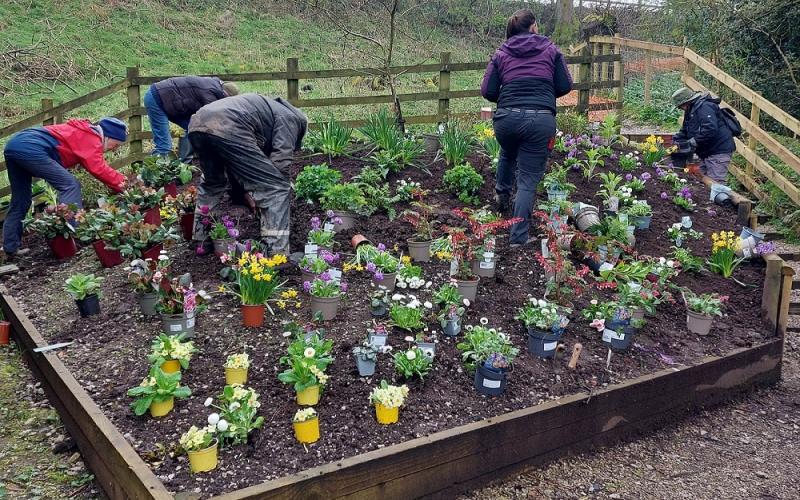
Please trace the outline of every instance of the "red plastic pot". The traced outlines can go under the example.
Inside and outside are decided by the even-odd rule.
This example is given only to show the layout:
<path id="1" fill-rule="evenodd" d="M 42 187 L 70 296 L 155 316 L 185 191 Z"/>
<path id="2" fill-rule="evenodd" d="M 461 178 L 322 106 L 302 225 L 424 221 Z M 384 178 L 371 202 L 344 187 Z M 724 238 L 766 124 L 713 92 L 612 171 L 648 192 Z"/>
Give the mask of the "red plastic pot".
<path id="1" fill-rule="evenodd" d="M 148 224 L 152 224 L 158 226 L 162 225 L 162 220 L 160 214 L 160 206 L 156 204 L 156 206 L 147 210 L 144 214 L 144 222 Z"/>
<path id="2" fill-rule="evenodd" d="M 262 326 L 264 322 L 265 310 L 265 305 L 248 305 L 242 304 L 241 309 L 243 324 L 246 327 L 253 328 Z"/>
<path id="3" fill-rule="evenodd" d="M 163 248 L 161 244 L 157 244 L 147 249 L 142 252 L 142 259 L 151 259 L 154 261 L 158 260 L 158 258 L 162 249 Z"/>
<path id="4" fill-rule="evenodd" d="M 72 237 L 66 238 L 60 235 L 48 241 L 49 245 L 55 257 L 62 260 L 70 258 L 77 253 L 77 248 L 75 240 Z"/>
<path id="5" fill-rule="evenodd" d="M 0 345 L 5 345 L 9 344 L 10 340 L 10 322 L 6 321 L 0 321 Z"/>
<path id="6" fill-rule="evenodd" d="M 183 238 L 188 241 L 192 240 L 193 235 L 194 225 L 194 212 L 190 213 L 182 213 L 180 220 L 180 225 L 182 233 Z"/>
<path id="7" fill-rule="evenodd" d="M 178 192 L 177 189 L 177 185 L 175 181 L 168 183 L 164 186 L 164 188 L 166 195 L 173 197 L 177 197 Z"/>
<path id="8" fill-rule="evenodd" d="M 123 262 L 123 258 L 119 250 L 107 249 L 105 241 L 99 240 L 101 241 L 95 241 L 92 245 L 102 266 L 105 268 L 110 268 L 118 265 Z"/>

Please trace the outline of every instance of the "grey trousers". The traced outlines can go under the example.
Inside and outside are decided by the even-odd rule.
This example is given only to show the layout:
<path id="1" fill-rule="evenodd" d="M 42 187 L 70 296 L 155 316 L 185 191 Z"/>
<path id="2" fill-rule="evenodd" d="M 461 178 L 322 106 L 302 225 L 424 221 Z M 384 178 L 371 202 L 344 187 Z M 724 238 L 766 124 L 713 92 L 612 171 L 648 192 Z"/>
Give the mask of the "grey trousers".
<path id="1" fill-rule="evenodd" d="M 725 184 L 727 179 L 728 168 L 732 158 L 732 153 L 723 153 L 714 155 L 701 159 L 700 168 L 701 172 L 720 184 Z"/>
<path id="2" fill-rule="evenodd" d="M 222 199 L 228 184 L 228 176 L 231 176 L 242 185 L 245 191 L 251 194 L 261 215 L 261 239 L 267 246 L 271 255 L 278 254 L 289 255 L 290 217 L 291 188 L 288 174 L 278 169 L 262 150 L 254 144 L 248 145 L 237 143 L 201 132 L 191 132 L 188 137 L 199 160 L 202 172 L 202 178 L 199 186 L 193 239 L 199 241 L 207 239 L 199 212 L 202 206 L 208 206 L 212 212 Z"/>

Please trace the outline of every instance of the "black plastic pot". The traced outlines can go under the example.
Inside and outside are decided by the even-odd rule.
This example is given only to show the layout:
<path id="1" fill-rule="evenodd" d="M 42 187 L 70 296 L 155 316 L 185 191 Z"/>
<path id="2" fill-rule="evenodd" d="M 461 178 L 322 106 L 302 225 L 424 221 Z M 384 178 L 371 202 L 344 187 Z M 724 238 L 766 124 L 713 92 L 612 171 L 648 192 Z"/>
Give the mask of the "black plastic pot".
<path id="1" fill-rule="evenodd" d="M 81 317 L 86 317 L 98 314 L 100 313 L 100 306 L 99 299 L 97 295 L 91 295 L 84 298 L 85 299 L 75 300 L 75 301 L 80 313 Z"/>
<path id="2" fill-rule="evenodd" d="M 546 332 L 532 328 L 528 328 L 528 349 L 531 354 L 544 358 L 550 358 L 554 357 L 559 339 L 563 336 L 563 332 L 556 334 L 550 332 Z"/>
<path id="3" fill-rule="evenodd" d="M 623 351 L 628 349 L 631 344 L 636 331 L 634 327 L 630 325 L 630 319 L 625 320 L 611 320 L 603 333 L 602 341 L 614 351 Z"/>
<path id="4" fill-rule="evenodd" d="M 501 394 L 504 392 L 506 384 L 506 372 L 487 368 L 483 365 L 479 365 L 476 370 L 474 380 L 474 386 L 479 393 L 491 396 L 496 396 Z"/>

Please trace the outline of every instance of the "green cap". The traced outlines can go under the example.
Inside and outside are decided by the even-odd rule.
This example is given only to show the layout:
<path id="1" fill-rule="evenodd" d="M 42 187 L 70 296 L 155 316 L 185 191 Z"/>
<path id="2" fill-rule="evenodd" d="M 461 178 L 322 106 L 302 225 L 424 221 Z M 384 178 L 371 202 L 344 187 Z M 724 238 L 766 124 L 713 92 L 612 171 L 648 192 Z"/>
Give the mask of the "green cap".
<path id="1" fill-rule="evenodd" d="M 699 92 L 695 92 L 688 88 L 682 87 L 673 93 L 671 98 L 673 103 L 675 107 L 679 107 L 684 104 L 688 103 L 701 95 Z"/>

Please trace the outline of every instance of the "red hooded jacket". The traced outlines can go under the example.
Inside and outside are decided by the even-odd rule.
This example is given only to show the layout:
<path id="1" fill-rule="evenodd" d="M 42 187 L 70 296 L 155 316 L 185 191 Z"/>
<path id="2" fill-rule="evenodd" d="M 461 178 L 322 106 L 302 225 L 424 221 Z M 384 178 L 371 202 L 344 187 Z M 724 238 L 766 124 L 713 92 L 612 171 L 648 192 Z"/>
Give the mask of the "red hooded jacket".
<path id="1" fill-rule="evenodd" d="M 52 125 L 44 127 L 47 132 L 57 139 L 59 144 L 55 147 L 61 159 L 62 165 L 69 169 L 81 164 L 90 174 L 116 192 L 122 192 L 125 176 L 112 168 L 105 160 L 102 138 L 87 120 L 72 119 L 63 124 Z"/>

